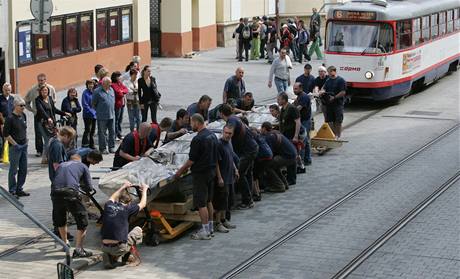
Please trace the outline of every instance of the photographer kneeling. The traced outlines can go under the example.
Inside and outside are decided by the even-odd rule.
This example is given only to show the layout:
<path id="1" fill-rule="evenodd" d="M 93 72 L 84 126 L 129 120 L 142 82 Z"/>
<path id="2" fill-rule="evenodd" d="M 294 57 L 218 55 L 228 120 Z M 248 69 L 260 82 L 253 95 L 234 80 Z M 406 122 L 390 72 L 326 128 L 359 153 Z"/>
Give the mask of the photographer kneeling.
<path id="1" fill-rule="evenodd" d="M 114 193 L 104 207 L 102 234 L 102 243 L 103 261 L 104 267 L 108 269 L 115 268 L 119 258 L 122 257 L 122 262 L 134 266 L 140 265 L 140 257 L 136 245 L 142 242 L 143 233 L 141 228 L 136 225 L 128 234 L 129 228 L 129 217 L 136 214 L 146 206 L 148 185 L 141 184 L 142 196 L 138 204 L 131 203 L 131 198 L 127 190 L 130 187 L 134 187 L 131 183 L 127 182 Z"/>

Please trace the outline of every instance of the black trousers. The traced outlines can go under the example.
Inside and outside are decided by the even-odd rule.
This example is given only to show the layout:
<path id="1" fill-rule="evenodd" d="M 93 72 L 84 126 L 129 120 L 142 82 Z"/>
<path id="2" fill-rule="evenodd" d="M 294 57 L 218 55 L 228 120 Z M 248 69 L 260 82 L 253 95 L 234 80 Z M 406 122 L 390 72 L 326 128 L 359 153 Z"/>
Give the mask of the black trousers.
<path id="1" fill-rule="evenodd" d="M 143 104 L 144 108 L 141 110 L 142 118 L 142 122 L 146 122 L 147 120 L 148 111 L 150 108 L 151 116 L 151 122 L 155 123 L 159 123 L 157 121 L 157 112 L 158 104 L 157 102 L 153 102 L 148 104 Z"/>
<path id="2" fill-rule="evenodd" d="M 39 153 L 43 153 L 43 141 L 40 128 L 41 124 L 40 120 L 39 120 L 37 115 L 35 115 L 34 118 L 34 124 L 35 142 L 35 148 L 38 154 Z"/>
<path id="3" fill-rule="evenodd" d="M 260 48 L 260 58 L 263 59 L 265 58 L 265 46 L 267 42 L 267 39 L 263 39 L 262 41 L 261 39 Z"/>
<path id="4" fill-rule="evenodd" d="M 250 40 L 241 39 L 240 41 L 239 39 L 239 61 L 242 61 L 243 50 L 244 48 L 245 54 L 245 59 L 247 62 L 249 58 Z"/>
<path id="5" fill-rule="evenodd" d="M 96 119 L 88 118 L 84 118 L 84 131 L 82 141 L 82 147 L 88 147 L 95 148 L 94 137 L 96 129 Z"/>

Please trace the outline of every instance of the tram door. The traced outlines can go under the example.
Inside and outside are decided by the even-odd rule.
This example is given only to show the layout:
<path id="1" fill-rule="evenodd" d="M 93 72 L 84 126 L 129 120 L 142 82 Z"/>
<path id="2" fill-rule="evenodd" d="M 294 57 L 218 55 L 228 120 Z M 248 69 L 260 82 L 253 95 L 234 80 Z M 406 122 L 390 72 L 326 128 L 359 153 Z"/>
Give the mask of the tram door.
<path id="1" fill-rule="evenodd" d="M 5 57 L 5 53 L 1 47 L 0 50 L 0 92 L 2 92 L 2 88 L 4 83 L 5 83 L 6 79 L 6 72 Z"/>
<path id="2" fill-rule="evenodd" d="M 153 57 L 159 57 L 161 54 L 161 33 L 160 22 L 161 0 L 150 0 L 150 33 L 151 49 L 151 53 Z"/>

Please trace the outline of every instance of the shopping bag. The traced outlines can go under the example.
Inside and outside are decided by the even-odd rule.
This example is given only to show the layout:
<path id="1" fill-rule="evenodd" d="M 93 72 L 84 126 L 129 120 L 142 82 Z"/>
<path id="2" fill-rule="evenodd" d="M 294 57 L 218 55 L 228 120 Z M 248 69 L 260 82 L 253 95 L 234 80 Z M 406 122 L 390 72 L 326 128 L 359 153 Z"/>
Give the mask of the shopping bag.
<path id="1" fill-rule="evenodd" d="M 6 141 L 4 142 L 3 151 L 3 163 L 5 164 L 9 164 L 9 145 L 8 141 Z"/>

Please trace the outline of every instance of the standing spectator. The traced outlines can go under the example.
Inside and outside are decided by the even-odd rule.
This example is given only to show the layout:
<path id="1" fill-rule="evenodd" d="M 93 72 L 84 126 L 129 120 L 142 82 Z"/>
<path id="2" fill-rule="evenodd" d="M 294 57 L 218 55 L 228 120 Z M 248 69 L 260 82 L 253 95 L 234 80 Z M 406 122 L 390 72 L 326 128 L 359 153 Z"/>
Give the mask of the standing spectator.
<path id="1" fill-rule="evenodd" d="M 29 196 L 29 193 L 24 192 L 23 187 L 24 186 L 27 174 L 27 149 L 28 145 L 27 132 L 27 123 L 26 116 L 24 112 L 25 104 L 24 100 L 21 97 L 17 96 L 13 100 L 14 108 L 10 116 L 7 117 L 3 131 L 3 135 L 10 145 L 9 150 L 9 158 L 10 162 L 8 176 L 8 187 L 11 194 L 16 197 L 25 196 Z"/>
<path id="2" fill-rule="evenodd" d="M 267 46 L 266 46 L 268 57 L 268 62 L 269 64 L 273 63 L 274 59 L 274 51 L 277 47 L 278 32 L 277 31 L 276 25 L 274 19 L 270 18 L 268 22 L 267 31 Z"/>
<path id="3" fill-rule="evenodd" d="M 268 28 L 268 20 L 267 16 L 263 15 L 262 20 L 260 23 L 260 59 L 265 59 L 265 49 L 267 42 L 268 32 L 267 34 Z"/>
<path id="4" fill-rule="evenodd" d="M 287 52 L 288 56 L 289 54 L 289 49 L 291 49 L 291 46 L 293 42 L 294 38 L 293 34 L 290 32 L 289 27 L 286 23 L 282 27 L 280 42 L 281 44 L 281 48 L 284 48 Z M 295 60 L 295 55 L 294 58 Z M 294 53 L 293 54 L 294 56 Z"/>
<path id="5" fill-rule="evenodd" d="M 98 80 L 97 84 L 96 82 L 96 87 L 100 87 L 98 86 L 102 85 L 102 81 L 105 77 L 109 77 L 110 79 L 110 74 L 108 70 L 105 68 L 101 68 L 98 72 L 97 76 Z"/>
<path id="6" fill-rule="evenodd" d="M 205 121 L 209 121 L 209 109 L 213 100 L 207 95 L 202 95 L 197 103 L 192 103 L 192 104 L 188 106 L 187 111 L 189 115 L 193 115 L 197 113 L 199 113 L 203 117 Z"/>
<path id="7" fill-rule="evenodd" d="M 96 86 L 98 85 L 100 80 L 99 75 L 99 70 L 103 68 L 103 65 L 99 64 L 96 64 L 94 67 L 94 73 L 95 75 L 91 78 L 94 82 L 95 87 Z"/>
<path id="8" fill-rule="evenodd" d="M 95 131 L 96 127 L 96 112 L 92 105 L 92 100 L 94 88 L 95 84 L 93 80 L 86 80 L 86 88 L 82 95 L 83 118 L 84 124 L 84 131 L 82 141 L 82 147 L 90 147 L 91 149 L 95 149 L 94 138 Z"/>
<path id="9" fill-rule="evenodd" d="M 288 95 L 285 93 L 281 93 L 278 97 L 278 103 L 281 107 L 279 128 L 280 132 L 295 144 L 299 141 L 299 135 L 301 127 L 300 115 L 296 107 L 288 102 Z M 288 184 L 291 185 L 296 184 L 296 165 L 292 166 L 287 167 L 287 176 Z"/>
<path id="10" fill-rule="evenodd" d="M 311 58 L 314 52 L 315 52 L 318 59 L 322 61 L 323 57 L 320 47 L 322 44 L 320 34 L 320 17 L 318 12 L 317 14 L 316 8 L 313 8 L 313 14 L 310 21 L 310 39 L 312 43 L 308 52 L 308 58 L 312 59 Z"/>
<path id="11" fill-rule="evenodd" d="M 287 91 L 288 85 L 289 87 L 291 82 L 290 79 L 290 69 L 292 69 L 292 64 L 290 59 L 287 55 L 287 50 L 283 48 L 280 51 L 280 56 L 274 60 L 272 64 L 270 69 L 269 76 L 268 87 L 271 88 L 272 86 L 273 76 L 275 83 L 276 87 L 279 94 Z"/>
<path id="12" fill-rule="evenodd" d="M 299 48 L 298 59 L 299 63 L 302 63 L 303 58 L 305 55 L 306 60 L 310 60 L 308 54 L 309 34 L 305 27 L 304 22 L 303 20 L 299 20 L 298 27 L 298 44 Z"/>
<path id="13" fill-rule="evenodd" d="M 311 107 L 311 99 L 309 95 L 303 90 L 303 86 L 301 82 L 296 82 L 293 87 L 293 91 L 297 97 L 294 103 L 298 110 L 300 114 L 300 120 L 306 134 L 304 141 L 304 147 L 301 151 L 301 158 L 303 161 L 304 165 L 311 165 L 311 157 L 310 140 L 311 120 L 312 116 Z"/>
<path id="14" fill-rule="evenodd" d="M 78 94 L 76 89 L 74 88 L 70 88 L 67 93 L 67 97 L 64 98 L 61 105 L 61 111 L 65 112 L 70 114 L 69 121 L 68 119 L 67 125 L 71 126 L 76 132 L 77 130 L 78 118 L 77 113 L 80 113 L 82 109 L 78 100 Z M 76 135 L 74 142 L 74 147 L 77 147 L 77 137 Z"/>
<path id="15" fill-rule="evenodd" d="M 140 113 L 140 106 L 138 92 L 138 83 L 137 81 L 138 71 L 132 68 L 129 73 L 129 79 L 125 80 L 124 83 L 128 90 L 128 95 L 127 93 L 126 97 L 130 127 L 130 130 L 138 129 L 141 122 Z"/>
<path id="16" fill-rule="evenodd" d="M 121 78 L 121 74 L 118 70 L 112 73 L 111 78 L 112 83 L 111 86 L 114 92 L 115 96 L 115 133 L 118 139 L 123 139 L 122 133 L 122 129 L 121 125 L 123 120 L 123 116 L 125 104 L 125 95 L 128 94 L 128 88 L 122 83 Z"/>
<path id="17" fill-rule="evenodd" d="M 227 124 L 223 129 L 223 133 L 218 145 L 218 152 L 219 156 L 217 172 L 217 182 L 215 186 L 214 193 L 213 206 L 215 211 L 216 229 L 217 232 L 225 233 L 229 233 L 229 228 L 234 228 L 226 219 L 225 213 L 230 210 L 229 203 L 229 195 L 233 197 L 230 192 L 234 193 L 233 185 L 235 181 L 235 177 L 238 177 L 238 170 L 235 164 L 235 159 L 237 157 L 233 150 L 231 142 L 230 142 L 233 135 L 234 128 Z"/>
<path id="18" fill-rule="evenodd" d="M 299 82 L 302 83 L 303 91 L 307 93 L 312 93 L 315 85 L 315 77 L 312 75 L 311 74 L 312 67 L 311 65 L 307 63 L 304 67 L 304 74 L 303 74 L 296 78 L 295 82 Z"/>
<path id="19" fill-rule="evenodd" d="M 7 82 L 3 84 L 2 89 L 2 95 L 0 95 L 0 134 L 1 132 L 0 141 L 0 161 L 2 160 L 3 156 L 3 146 L 5 141 L 3 137 L 3 133 L 2 131 L 4 123 L 4 122 L 11 114 L 14 109 L 14 95 L 11 95 L 12 91 L 12 88 L 10 83 Z"/>
<path id="20" fill-rule="evenodd" d="M 240 30 L 244 24 L 243 23 L 243 18 L 240 18 L 239 21 L 239 25 L 238 23 L 237 27 L 233 33 L 233 36 L 232 36 L 235 40 L 236 51 L 236 55 L 235 59 L 239 59 L 239 39 L 240 33 L 238 33 L 238 30 Z"/>
<path id="21" fill-rule="evenodd" d="M 218 141 L 214 133 L 207 129 L 203 117 L 199 114 L 194 114 L 191 118 L 192 130 L 198 133 L 192 140 L 190 147 L 189 158 L 183 166 L 176 172 L 175 177 L 178 178 L 191 167 L 193 186 L 193 201 L 194 205 L 198 210 L 202 225 L 202 229 L 192 235 L 192 239 L 199 240 L 210 240 L 213 233 L 213 206 L 211 201 L 213 200 L 213 190 L 216 179 L 216 168 L 218 168 Z"/>
<path id="22" fill-rule="evenodd" d="M 259 20 L 256 16 L 255 18 L 254 16 L 252 26 L 252 33 L 251 52 L 250 59 L 253 60 L 258 60 L 260 56 L 260 46 L 261 40 L 260 36 L 261 30 L 261 23 L 260 25 Z"/>
<path id="23" fill-rule="evenodd" d="M 248 61 L 249 57 L 249 53 L 250 45 L 252 37 L 252 30 L 250 26 L 249 25 L 248 20 L 249 19 L 245 18 L 243 20 L 243 24 L 238 26 L 237 30 L 236 31 L 239 35 L 239 43 L 238 41 L 239 48 L 238 61 L 242 62 L 243 58 L 243 50 L 244 48 L 245 56 L 245 61 Z"/>
<path id="24" fill-rule="evenodd" d="M 35 101 L 39 94 L 38 89 L 45 85 L 49 88 L 49 94 L 54 101 L 56 98 L 55 88 L 51 85 L 47 83 L 46 74 L 42 73 L 37 76 L 37 84 L 30 89 L 25 97 L 26 108 L 34 114 L 34 127 L 35 141 L 36 157 L 41 157 L 43 152 L 43 142 L 41 132 L 40 134 L 41 128 L 40 130 L 41 123 L 38 118 L 37 114 L 36 103 Z"/>
<path id="25" fill-rule="evenodd" d="M 43 138 L 44 145 L 44 150 L 42 158 L 42 164 L 47 164 L 47 155 L 48 145 L 50 138 L 54 136 L 56 127 L 56 121 L 55 114 L 58 114 L 62 116 L 71 116 L 71 114 L 62 111 L 56 108 L 54 101 L 49 95 L 50 90 L 47 85 L 45 85 L 39 88 L 39 95 L 34 102 L 36 102 L 35 106 L 37 110 L 37 119 L 40 123 L 39 130 L 40 128 L 40 134 Z"/>
<path id="26" fill-rule="evenodd" d="M 157 110 L 158 106 L 161 96 L 157 88 L 156 79 L 151 76 L 151 69 L 148 65 L 143 68 L 141 73 L 141 77 L 138 81 L 138 90 L 139 94 L 140 106 L 142 114 L 142 123 L 147 121 L 148 110 L 150 109 L 151 115 L 151 122 L 157 123 Z"/>
<path id="27" fill-rule="evenodd" d="M 327 122 L 332 129 L 337 138 L 341 137 L 343 117 L 345 96 L 346 94 L 346 81 L 341 77 L 337 75 L 335 66 L 329 66 L 327 70 L 328 72 L 328 78 L 325 83 L 322 90 L 320 90 L 320 95 L 323 101 L 325 100 L 326 107 L 325 118 L 325 122 Z"/>
<path id="28" fill-rule="evenodd" d="M 234 149 L 240 160 L 238 172 L 240 176 L 238 180 L 237 185 L 241 193 L 242 201 L 238 208 L 241 209 L 248 209 L 254 207 L 254 202 L 252 196 L 252 182 L 253 178 L 252 169 L 254 161 L 258 153 L 258 145 L 249 129 L 241 120 L 241 119 L 233 115 L 232 107 L 226 104 L 221 107 L 221 118 L 227 122 L 230 125 L 234 127 L 234 133 L 232 139 L 232 144 Z"/>
<path id="29" fill-rule="evenodd" d="M 288 19 L 288 23 L 287 23 L 289 31 L 290 32 L 292 36 L 292 40 L 289 46 L 289 47 L 292 52 L 292 56 L 294 61 L 297 61 L 298 59 L 298 35 L 297 24 L 292 19 Z"/>
<path id="30" fill-rule="evenodd" d="M 98 134 L 99 150 L 104 154 L 115 153 L 114 146 L 115 148 L 115 125 L 114 121 L 115 115 L 115 97 L 114 92 L 111 86 L 111 79 L 105 76 L 102 81 L 102 86 L 98 87 L 93 94 L 92 105 L 96 112 L 97 118 Z M 109 152 L 106 148 L 108 143 Z M 107 130 L 108 132 L 108 138 L 107 135 Z"/>
<path id="31" fill-rule="evenodd" d="M 131 73 L 130 75 L 131 70 L 136 70 L 136 80 L 140 78 L 140 72 L 139 65 L 137 62 L 131 61 L 126 67 L 124 72 L 121 77 L 122 82 L 125 83 L 125 81 L 129 80 L 131 75 Z"/>
<path id="32" fill-rule="evenodd" d="M 235 72 L 235 75 L 232 76 L 227 79 L 224 86 L 223 95 L 223 104 L 228 103 L 230 99 L 233 99 L 235 102 L 245 94 L 246 90 L 246 88 L 245 83 L 243 79 L 244 75 L 244 70 L 242 67 L 238 67 Z"/>

